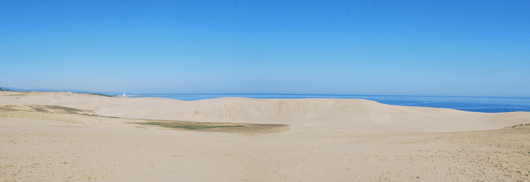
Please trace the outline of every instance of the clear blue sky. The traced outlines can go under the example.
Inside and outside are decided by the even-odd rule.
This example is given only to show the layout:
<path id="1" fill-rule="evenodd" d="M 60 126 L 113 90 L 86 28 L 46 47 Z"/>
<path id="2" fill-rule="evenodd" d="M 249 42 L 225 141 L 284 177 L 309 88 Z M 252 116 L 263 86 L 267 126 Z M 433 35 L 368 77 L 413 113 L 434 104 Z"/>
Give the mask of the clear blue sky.
<path id="1" fill-rule="evenodd" d="M 530 1 L 356 1 L 183 1 L 179 2 L 147 1 L 0 1 L 0 86 L 30 89 L 56 89 L 98 92 L 173 93 L 296 93 L 341 94 L 439 95 L 513 96 L 530 96 Z"/>

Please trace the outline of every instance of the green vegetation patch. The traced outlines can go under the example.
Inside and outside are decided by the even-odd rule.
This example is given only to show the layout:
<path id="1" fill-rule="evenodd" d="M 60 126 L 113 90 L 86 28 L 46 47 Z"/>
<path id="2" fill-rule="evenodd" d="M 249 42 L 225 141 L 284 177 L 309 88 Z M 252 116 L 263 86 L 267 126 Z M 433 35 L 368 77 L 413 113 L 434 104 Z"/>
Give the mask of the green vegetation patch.
<path id="1" fill-rule="evenodd" d="M 91 95 L 95 95 L 107 97 L 116 97 L 116 95 L 111 95 L 96 93 L 88 93 Z"/>
<path id="2" fill-rule="evenodd" d="M 245 134 L 263 134 L 280 132 L 289 130 L 289 125 L 285 124 L 268 124 L 246 123 L 217 122 L 198 122 L 190 121 L 168 120 L 141 119 L 147 122 L 132 122 L 128 124 L 133 124 L 157 126 L 179 130 L 188 130 L 208 132 L 236 133 Z"/>
<path id="3" fill-rule="evenodd" d="M 530 126 L 530 123 L 526 123 L 528 124 L 520 124 L 511 126 L 512 128 L 521 127 L 526 127 Z"/>
<path id="4" fill-rule="evenodd" d="M 241 127 L 245 127 L 241 125 L 229 124 L 218 123 L 220 124 L 215 123 L 211 123 L 191 122 L 146 122 L 144 123 L 138 123 L 136 124 L 148 125 L 152 125 L 164 127 L 169 128 L 179 128 L 189 130 L 190 130 L 210 129 L 215 128 L 222 128 Z"/>

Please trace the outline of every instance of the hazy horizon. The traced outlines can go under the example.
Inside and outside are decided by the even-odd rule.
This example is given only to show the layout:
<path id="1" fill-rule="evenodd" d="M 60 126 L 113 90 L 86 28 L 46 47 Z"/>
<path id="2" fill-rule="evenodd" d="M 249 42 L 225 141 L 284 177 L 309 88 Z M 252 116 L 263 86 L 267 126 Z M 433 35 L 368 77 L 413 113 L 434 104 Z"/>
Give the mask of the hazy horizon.
<path id="1" fill-rule="evenodd" d="M 262 2 L 228 1 L 161 2 L 139 1 L 135 2 L 119 1 L 58 1 L 52 2 L 30 1 L 2 1 L 0 5 L 0 86 L 20 89 L 73 90 L 92 92 L 138 93 L 274 93 L 297 94 L 472 96 L 530 97 L 530 25 L 529 1 L 365 1 L 361 2 L 339 1 L 270 1 Z"/>
<path id="2" fill-rule="evenodd" d="M 257 92 L 253 93 L 238 93 L 236 92 L 232 93 L 194 92 L 116 92 L 94 91 L 77 90 L 67 89 L 30 89 L 10 87 L 4 87 L 0 86 L 0 88 L 6 89 L 10 89 L 10 91 L 19 91 L 24 92 L 28 91 L 45 92 L 67 92 L 78 93 L 101 94 L 121 96 L 123 93 L 130 97 L 133 96 L 140 96 L 142 97 L 147 96 L 147 97 L 155 95 L 163 96 L 174 95 L 179 95 L 181 96 L 190 94 L 199 95 L 294 95 L 301 95 L 316 96 L 320 95 L 325 96 L 321 98 L 326 98 L 329 96 L 379 96 L 387 97 L 385 96 L 394 97 L 452 97 L 456 98 L 461 97 L 494 98 L 530 98 L 530 97 L 526 96 L 509 96 L 475 95 L 424 95 L 404 94 L 400 95 L 386 94 L 345 94 L 337 93 L 333 94 L 321 93 L 261 93 Z"/>

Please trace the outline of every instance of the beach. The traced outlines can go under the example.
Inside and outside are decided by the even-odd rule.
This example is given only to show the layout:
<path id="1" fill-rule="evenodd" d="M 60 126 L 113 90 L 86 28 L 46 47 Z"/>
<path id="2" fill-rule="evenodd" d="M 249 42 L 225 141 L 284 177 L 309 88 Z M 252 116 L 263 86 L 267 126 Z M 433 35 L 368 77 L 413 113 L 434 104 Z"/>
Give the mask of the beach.
<path id="1" fill-rule="evenodd" d="M 530 112 L 494 113 L 479 113 L 437 108 L 394 106 L 358 99 L 266 99 L 224 98 L 190 101 L 155 98 L 134 98 L 110 97 L 62 92 L 0 92 L 0 181 L 7 181 L 526 181 L 530 179 Z"/>

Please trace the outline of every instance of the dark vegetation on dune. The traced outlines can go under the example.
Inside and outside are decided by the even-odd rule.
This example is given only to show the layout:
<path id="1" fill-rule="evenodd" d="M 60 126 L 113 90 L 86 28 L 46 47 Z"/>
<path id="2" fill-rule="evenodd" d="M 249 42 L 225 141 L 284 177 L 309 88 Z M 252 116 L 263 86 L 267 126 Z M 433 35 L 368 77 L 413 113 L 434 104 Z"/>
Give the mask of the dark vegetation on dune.
<path id="1" fill-rule="evenodd" d="M 142 119 L 149 122 L 133 123 L 130 124 L 134 124 L 156 126 L 173 129 L 182 130 L 189 130 L 211 132 L 239 133 L 253 133 L 257 134 L 259 133 L 263 134 L 280 132 L 289 130 L 289 125 L 285 124 L 268 124 L 246 123 L 241 123 L 219 122 L 202 122 L 166 120 L 154 120 Z"/>
<path id="2" fill-rule="evenodd" d="M 207 129 L 216 128 L 240 127 L 245 127 L 242 125 L 235 125 L 237 124 L 230 125 L 224 124 L 210 123 L 190 122 L 146 122 L 144 123 L 139 123 L 137 124 L 148 125 L 152 125 L 170 128 L 179 128 L 189 130 Z"/>

